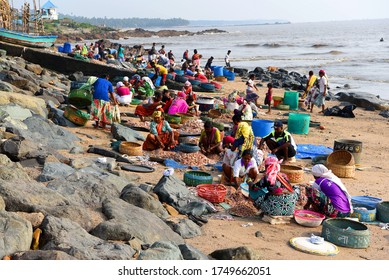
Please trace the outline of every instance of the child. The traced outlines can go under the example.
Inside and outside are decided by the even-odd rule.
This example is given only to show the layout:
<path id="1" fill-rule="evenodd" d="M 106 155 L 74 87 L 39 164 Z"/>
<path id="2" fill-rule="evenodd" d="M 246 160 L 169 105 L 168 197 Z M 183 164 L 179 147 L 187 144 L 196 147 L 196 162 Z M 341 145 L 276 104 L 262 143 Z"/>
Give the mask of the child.
<path id="1" fill-rule="evenodd" d="M 273 92 L 273 87 L 271 83 L 269 83 L 267 84 L 268 90 L 266 93 L 264 104 L 267 105 L 268 105 L 268 110 L 267 114 L 270 114 L 271 112 L 271 107 Z"/>
<path id="2" fill-rule="evenodd" d="M 198 113 L 198 112 L 196 103 L 195 103 L 193 95 L 190 95 L 186 100 L 186 101 L 188 105 L 188 111 L 186 111 L 190 114 L 194 114 L 196 116 L 200 115 Z"/>

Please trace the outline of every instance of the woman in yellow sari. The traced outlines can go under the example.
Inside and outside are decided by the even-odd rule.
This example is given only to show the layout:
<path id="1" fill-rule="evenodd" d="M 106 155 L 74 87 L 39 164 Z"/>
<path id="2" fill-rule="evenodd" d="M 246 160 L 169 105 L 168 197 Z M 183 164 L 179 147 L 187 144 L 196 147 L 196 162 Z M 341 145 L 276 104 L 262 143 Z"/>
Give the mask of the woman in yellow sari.
<path id="1" fill-rule="evenodd" d="M 234 147 L 239 148 L 240 151 L 239 156 L 241 156 L 242 152 L 245 150 L 251 150 L 253 147 L 254 141 L 255 139 L 253 131 L 251 127 L 247 122 L 243 122 L 242 119 L 241 115 L 237 114 L 232 117 L 233 122 L 237 127 L 235 134 L 235 139 L 233 145 Z"/>
<path id="2" fill-rule="evenodd" d="M 304 97 L 305 99 L 310 90 L 314 85 L 317 79 L 317 76 L 315 76 L 313 71 L 311 71 L 313 70 L 309 71 L 309 75 L 308 79 L 304 93 L 303 99 Z"/>

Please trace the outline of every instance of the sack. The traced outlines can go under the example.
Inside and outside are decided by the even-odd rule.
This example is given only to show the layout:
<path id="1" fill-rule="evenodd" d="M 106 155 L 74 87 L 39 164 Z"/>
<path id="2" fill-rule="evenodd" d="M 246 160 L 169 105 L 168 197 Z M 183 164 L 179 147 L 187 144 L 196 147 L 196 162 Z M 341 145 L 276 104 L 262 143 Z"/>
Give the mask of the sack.
<path id="1" fill-rule="evenodd" d="M 121 120 L 119 106 L 117 105 L 116 104 L 113 108 L 112 117 L 112 121 L 114 122 L 121 123 Z"/>

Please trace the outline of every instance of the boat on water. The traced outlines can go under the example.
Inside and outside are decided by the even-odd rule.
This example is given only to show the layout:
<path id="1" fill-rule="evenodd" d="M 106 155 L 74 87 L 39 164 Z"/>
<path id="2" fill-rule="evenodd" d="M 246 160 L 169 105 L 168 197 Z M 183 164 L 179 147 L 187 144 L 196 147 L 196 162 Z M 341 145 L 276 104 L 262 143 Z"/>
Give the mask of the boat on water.
<path id="1" fill-rule="evenodd" d="M 44 48 L 52 46 L 55 42 L 57 38 L 57 36 L 53 35 L 37 35 L 29 34 L 21 32 L 13 31 L 2 28 L 0 28 L 0 40 L 6 42 L 14 44 L 23 45 L 23 46 L 32 47 Z"/>
<path id="2" fill-rule="evenodd" d="M 34 10 L 36 11 L 31 14 L 30 3 L 25 2 L 21 10 L 15 9 L 10 6 L 8 0 L 0 0 L 0 41 L 29 47 L 44 48 L 52 46 L 58 37 L 54 35 L 46 35 L 44 32 L 43 20 L 42 15 L 42 10 L 37 8 L 36 1 L 34 0 Z M 33 23 L 33 27 L 29 28 L 31 23 Z M 29 32 L 32 28 L 34 32 Z"/>

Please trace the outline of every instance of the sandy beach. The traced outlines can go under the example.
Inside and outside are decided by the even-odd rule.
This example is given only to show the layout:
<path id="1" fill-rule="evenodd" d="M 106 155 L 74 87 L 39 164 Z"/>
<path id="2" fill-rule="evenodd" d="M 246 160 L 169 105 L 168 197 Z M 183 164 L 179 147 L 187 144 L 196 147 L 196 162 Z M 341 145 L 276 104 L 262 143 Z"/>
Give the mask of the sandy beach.
<path id="1" fill-rule="evenodd" d="M 199 249 L 205 254 L 209 254 L 215 250 L 243 246 L 259 250 L 263 259 L 268 260 L 306 260 L 310 259 L 323 260 L 389 260 L 389 231 L 383 230 L 377 225 L 368 225 L 370 232 L 370 246 L 366 249 L 355 249 L 339 247 L 339 253 L 334 256 L 321 256 L 299 252 L 287 244 L 292 237 L 307 237 L 312 234 L 320 235 L 322 227 L 310 228 L 299 225 L 292 220 L 290 224 L 280 225 L 272 225 L 263 221 L 259 217 L 241 218 L 235 216 L 233 220 L 225 220 L 209 218 L 209 222 L 202 226 L 202 235 L 191 239 L 186 239 L 188 243 Z M 386 159 L 389 151 L 387 147 L 389 132 L 389 120 L 379 115 L 377 111 L 367 111 L 360 107 L 354 110 L 355 118 L 348 118 L 325 116 L 318 113 L 319 109 L 315 108 L 311 116 L 311 121 L 320 122 L 324 130 L 312 126 L 307 135 L 293 135 L 297 144 L 307 144 L 324 145 L 333 149 L 335 139 L 348 139 L 361 141 L 363 145 L 360 164 L 354 178 L 343 178 L 342 180 L 352 196 L 366 195 L 381 198 L 385 201 L 389 201 L 389 193 L 386 189 L 387 185 L 387 173 L 389 165 Z M 91 139 L 82 134 L 77 135 L 83 140 L 79 143 L 86 148 L 90 145 L 96 145 L 110 148 L 111 135 L 108 131 L 95 130 L 90 122 L 83 128 L 66 128 L 75 133 L 80 132 L 95 136 L 95 139 Z M 233 81 L 225 82 L 221 91 L 217 93 L 198 93 L 204 96 L 226 96 L 234 90 L 244 91 L 245 83 L 238 77 Z M 160 164 L 156 164 L 154 173 L 137 174 L 141 177 L 139 183 L 144 182 L 157 183 L 166 167 Z M 287 112 L 273 109 L 271 115 L 261 114 L 258 118 L 272 120 L 279 118 L 288 118 L 281 116 Z M 293 164 L 307 168 L 311 168 L 312 164 L 310 159 L 298 160 Z M 175 169 L 175 173 L 178 178 L 183 179 L 184 170 Z M 267 87 L 260 87 L 259 91 L 261 103 Z M 134 112 L 135 107 L 122 107 L 121 112 Z M 313 177 L 305 171 L 305 184 L 313 180 Z M 339 105 L 338 101 L 331 101 L 326 103 L 328 107 Z M 275 89 L 275 95 L 283 96 L 284 89 Z M 83 156 L 96 156 L 92 154 L 70 155 L 65 153 L 68 157 Z M 138 118 L 122 117 L 133 122 L 139 122 Z M 212 175 L 216 178 L 221 173 L 212 171 Z M 336 90 L 331 93 L 336 94 Z"/>

